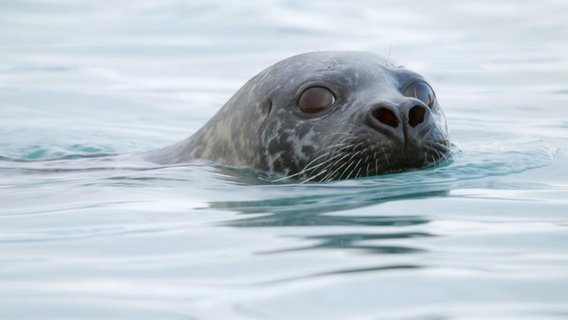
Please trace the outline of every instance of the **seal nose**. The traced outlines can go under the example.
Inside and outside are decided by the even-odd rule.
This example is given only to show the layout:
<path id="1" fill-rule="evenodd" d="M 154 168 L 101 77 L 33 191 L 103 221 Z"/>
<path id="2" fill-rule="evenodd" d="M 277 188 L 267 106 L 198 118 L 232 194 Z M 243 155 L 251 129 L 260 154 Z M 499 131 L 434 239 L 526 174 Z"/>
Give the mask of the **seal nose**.
<path id="1" fill-rule="evenodd" d="M 393 128 L 397 128 L 400 122 L 398 118 L 395 113 L 391 110 L 387 108 L 383 107 L 380 107 L 372 111 L 372 116 L 382 124 L 387 125 Z"/>
<path id="2" fill-rule="evenodd" d="M 424 118 L 426 113 L 426 108 L 422 106 L 416 105 L 411 108 L 408 114 L 408 124 L 413 128 L 424 122 Z"/>
<path id="3" fill-rule="evenodd" d="M 427 121 L 427 107 L 422 105 L 413 103 L 407 104 L 402 104 L 398 106 L 390 105 L 385 103 L 385 104 L 376 105 L 370 112 L 370 126 L 386 134 L 392 134 L 400 136 L 416 135 L 419 126 Z"/>

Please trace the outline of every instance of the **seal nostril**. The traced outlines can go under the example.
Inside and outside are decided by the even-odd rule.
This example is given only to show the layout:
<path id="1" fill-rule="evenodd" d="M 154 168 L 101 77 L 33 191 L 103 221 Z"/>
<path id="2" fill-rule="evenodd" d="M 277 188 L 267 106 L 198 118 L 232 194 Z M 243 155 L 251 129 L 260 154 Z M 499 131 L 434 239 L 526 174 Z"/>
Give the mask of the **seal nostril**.
<path id="1" fill-rule="evenodd" d="M 424 119 L 426 111 L 424 107 L 420 106 L 415 106 L 410 109 L 408 117 L 409 121 L 410 122 L 408 122 L 411 127 L 415 127 L 424 121 Z"/>
<path id="2" fill-rule="evenodd" d="M 386 108 L 382 107 L 373 111 L 372 115 L 375 118 L 380 122 L 384 124 L 388 125 L 394 128 L 398 127 L 399 123 L 399 121 L 395 114 L 390 110 Z"/>

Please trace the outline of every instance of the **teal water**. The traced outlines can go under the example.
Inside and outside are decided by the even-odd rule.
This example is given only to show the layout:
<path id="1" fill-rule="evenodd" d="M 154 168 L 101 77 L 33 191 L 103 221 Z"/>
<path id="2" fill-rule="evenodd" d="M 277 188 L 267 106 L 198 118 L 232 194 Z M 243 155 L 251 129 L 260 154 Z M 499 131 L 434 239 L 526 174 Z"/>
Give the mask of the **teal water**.
<path id="1" fill-rule="evenodd" d="M 568 118 L 564 109 L 568 102 L 568 5 L 560 1 L 443 2 L 385 1 L 275 1 L 255 2 L 191 1 L 134 1 L 86 2 L 51 0 L 47 1 L 3 1 L 0 5 L 0 314 L 1 319 L 541 319 L 568 319 Z M 199 162 L 190 165 L 162 166 L 142 161 L 135 153 L 173 144 L 195 131 L 250 77 L 274 62 L 300 52 L 333 49 L 379 52 L 424 75 L 433 86 L 448 118 L 452 140 L 459 149 L 450 163 L 426 170 L 331 183 L 311 184 L 266 184 L 249 172 L 221 169 Z M 118 157 L 92 157 L 102 153 Z"/>

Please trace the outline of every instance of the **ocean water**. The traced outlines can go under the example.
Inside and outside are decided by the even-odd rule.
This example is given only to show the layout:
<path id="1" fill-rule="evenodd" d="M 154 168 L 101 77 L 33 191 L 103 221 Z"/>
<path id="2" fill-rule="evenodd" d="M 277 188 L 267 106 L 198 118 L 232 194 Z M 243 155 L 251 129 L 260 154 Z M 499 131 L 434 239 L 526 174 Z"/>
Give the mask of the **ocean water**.
<path id="1" fill-rule="evenodd" d="M 13 319 L 564 319 L 568 318 L 568 6 L 564 1 L 278 1 L 140 1 L 2 0 L 0 4 L 0 319 Z M 459 149 L 450 163 L 426 170 L 329 183 L 299 184 L 267 184 L 248 172 L 217 168 L 206 163 L 162 167 L 142 160 L 136 153 L 170 145 L 194 133 L 245 81 L 269 65 L 294 54 L 315 50 L 361 50 L 379 53 L 424 75 L 433 87 L 447 115 L 452 141 Z M 110 158 L 92 157 L 101 154 L 121 154 Z"/>

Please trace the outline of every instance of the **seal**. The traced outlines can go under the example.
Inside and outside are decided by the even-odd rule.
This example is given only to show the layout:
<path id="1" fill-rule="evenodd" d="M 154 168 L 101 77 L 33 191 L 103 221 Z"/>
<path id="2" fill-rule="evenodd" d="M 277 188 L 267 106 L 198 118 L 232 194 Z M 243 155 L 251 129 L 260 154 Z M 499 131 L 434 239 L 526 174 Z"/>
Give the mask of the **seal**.
<path id="1" fill-rule="evenodd" d="M 448 159 L 451 145 L 445 117 L 432 88 L 422 76 L 403 67 L 394 65 L 380 55 L 364 52 L 342 51 L 327 51 L 301 54 L 281 61 L 264 70 L 250 80 L 232 96 L 220 110 L 201 128 L 187 139 L 176 144 L 150 153 L 147 159 L 164 164 L 188 162 L 193 159 L 207 159 L 222 165 L 253 168 L 271 180 L 326 181 L 356 178 L 412 170 L 434 166 Z"/>

